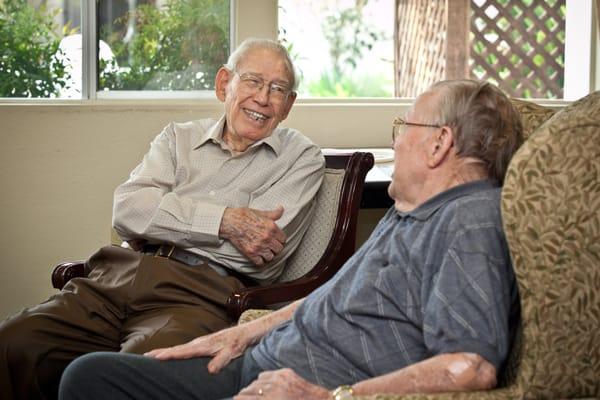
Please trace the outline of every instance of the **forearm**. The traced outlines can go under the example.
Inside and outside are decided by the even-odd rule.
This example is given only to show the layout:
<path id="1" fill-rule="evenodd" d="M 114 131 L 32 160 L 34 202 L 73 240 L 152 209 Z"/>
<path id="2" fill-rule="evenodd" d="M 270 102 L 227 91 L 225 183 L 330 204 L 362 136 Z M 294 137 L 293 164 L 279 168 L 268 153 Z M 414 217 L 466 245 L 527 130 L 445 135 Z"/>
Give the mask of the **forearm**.
<path id="1" fill-rule="evenodd" d="M 113 213 L 113 226 L 122 239 L 127 240 L 139 238 L 157 241 L 174 243 L 182 247 L 192 247 L 204 244 L 214 245 L 219 243 L 218 229 L 225 207 L 194 200 L 180 196 L 172 192 L 164 194 L 164 189 L 152 187 L 141 187 L 141 183 L 128 181 L 115 190 Z"/>
<path id="2" fill-rule="evenodd" d="M 356 395 L 365 395 L 379 393 L 393 393 L 397 394 L 418 393 L 430 393 L 456 391 L 470 391 L 492 389 L 496 384 L 496 368 L 479 355 L 472 353 L 454 353 L 438 355 L 394 372 L 357 383 L 352 387 Z"/>
<path id="3" fill-rule="evenodd" d="M 255 344 L 264 336 L 280 324 L 291 319 L 295 311 L 305 299 L 300 299 L 278 310 L 244 324 L 247 328 L 250 340 L 250 344 Z"/>

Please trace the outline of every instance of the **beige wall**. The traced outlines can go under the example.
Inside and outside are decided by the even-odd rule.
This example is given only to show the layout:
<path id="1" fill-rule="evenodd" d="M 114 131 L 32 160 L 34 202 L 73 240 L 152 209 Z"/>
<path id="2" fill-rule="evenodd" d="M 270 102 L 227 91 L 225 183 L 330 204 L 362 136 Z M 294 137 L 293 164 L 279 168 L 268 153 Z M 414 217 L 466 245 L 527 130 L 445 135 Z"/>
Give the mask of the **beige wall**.
<path id="1" fill-rule="evenodd" d="M 181 121 L 218 115 L 222 108 L 216 101 L 201 100 L 187 103 L 132 103 L 81 105 L 0 104 L 0 180 L 3 190 L 0 200 L 0 320 L 22 308 L 42 301 L 54 292 L 50 283 L 50 273 L 54 265 L 61 261 L 85 258 L 96 249 L 110 241 L 110 225 L 113 190 L 128 174 L 147 150 L 150 141 L 168 121 Z M 357 105 L 338 106 L 322 104 L 298 104 L 286 124 L 300 129 L 321 146 L 365 147 L 386 146 L 389 142 L 389 124 L 400 107 L 395 104 L 366 105 L 370 113 L 361 112 Z M 366 230 L 372 229 L 373 212 L 360 219 Z"/>

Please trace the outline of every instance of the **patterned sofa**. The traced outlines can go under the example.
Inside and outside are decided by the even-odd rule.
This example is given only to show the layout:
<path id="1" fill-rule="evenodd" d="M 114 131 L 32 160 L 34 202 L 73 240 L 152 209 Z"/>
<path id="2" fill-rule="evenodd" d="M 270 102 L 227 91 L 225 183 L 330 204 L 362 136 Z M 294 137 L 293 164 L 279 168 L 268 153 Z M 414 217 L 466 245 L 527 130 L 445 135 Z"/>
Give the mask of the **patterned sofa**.
<path id="1" fill-rule="evenodd" d="M 525 101 L 514 100 L 523 118 L 527 140 L 511 161 L 502 194 L 502 215 L 520 290 L 522 309 L 522 323 L 505 372 L 501 378 L 499 388 L 491 391 L 429 395 L 379 395 L 356 397 L 357 399 L 386 400 L 513 399 L 600 398 L 600 92 L 595 92 L 557 112 Z M 241 319 L 253 318 L 257 315 L 250 312 Z"/>

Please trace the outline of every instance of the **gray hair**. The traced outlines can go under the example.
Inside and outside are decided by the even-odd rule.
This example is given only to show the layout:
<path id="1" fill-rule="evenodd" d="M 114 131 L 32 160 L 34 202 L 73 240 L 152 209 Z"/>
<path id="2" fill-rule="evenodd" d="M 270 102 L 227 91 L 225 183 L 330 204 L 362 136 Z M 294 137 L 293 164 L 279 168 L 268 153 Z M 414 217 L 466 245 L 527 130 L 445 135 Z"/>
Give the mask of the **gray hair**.
<path id="1" fill-rule="evenodd" d="M 502 185 L 509 162 L 513 155 L 523 142 L 523 129 L 520 115 L 506 95 L 499 89 L 490 83 L 471 80 L 449 80 L 436 83 L 429 88 L 427 92 L 437 94 L 437 110 L 433 116 L 437 124 L 450 126 L 455 134 L 455 142 L 457 154 L 462 157 L 473 157 L 483 161 L 487 167 L 489 177 L 496 180 Z"/>
<path id="2" fill-rule="evenodd" d="M 225 67 L 232 71 L 236 71 L 239 64 L 243 59 L 247 52 L 254 49 L 266 49 L 272 51 L 280 56 L 284 60 L 292 90 L 296 91 L 298 87 L 298 82 L 296 70 L 292 60 L 286 48 L 282 45 L 274 40 L 259 38 L 248 38 L 243 41 L 229 57 Z"/>

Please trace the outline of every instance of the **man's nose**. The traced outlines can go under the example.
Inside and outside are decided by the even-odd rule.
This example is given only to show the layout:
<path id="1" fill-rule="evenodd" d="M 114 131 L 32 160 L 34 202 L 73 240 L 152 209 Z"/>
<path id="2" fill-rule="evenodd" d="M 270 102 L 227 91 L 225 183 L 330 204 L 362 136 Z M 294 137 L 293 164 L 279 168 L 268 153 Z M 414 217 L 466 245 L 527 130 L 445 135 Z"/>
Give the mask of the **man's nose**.
<path id="1" fill-rule="evenodd" d="M 255 93 L 254 98 L 259 104 L 265 105 L 268 103 L 269 99 L 270 92 L 269 90 L 269 86 L 265 84 Z"/>

